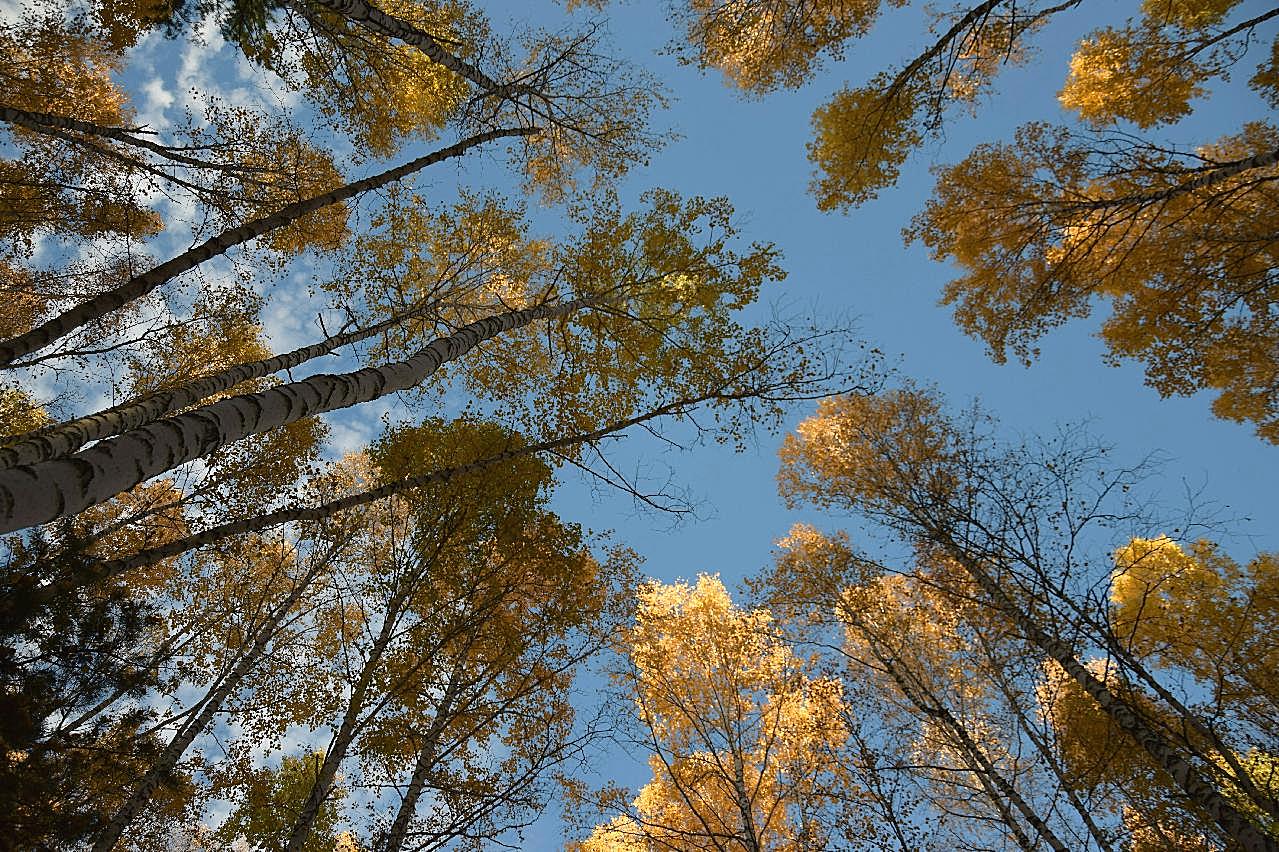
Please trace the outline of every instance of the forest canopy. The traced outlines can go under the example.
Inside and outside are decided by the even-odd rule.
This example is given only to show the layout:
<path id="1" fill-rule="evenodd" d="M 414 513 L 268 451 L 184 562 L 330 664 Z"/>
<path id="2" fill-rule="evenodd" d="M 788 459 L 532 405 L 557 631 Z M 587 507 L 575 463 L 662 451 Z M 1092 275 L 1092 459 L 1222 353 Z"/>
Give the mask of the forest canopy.
<path id="1" fill-rule="evenodd" d="M 759 122 L 874 42 L 882 19 L 912 15 L 924 48 L 831 93 L 811 118 L 809 207 L 850 216 L 882 202 L 966 111 L 979 115 L 1008 66 L 1036 63 L 1036 40 L 1084 21 L 1085 1 L 940 6 L 870 0 L 669 0 L 669 42 L 622 48 L 608 2 L 568 2 L 521 14 L 468 0 L 27 0 L 0 13 L 0 849 L 351 852 L 566 845 L 573 850 L 1273 850 L 1279 847 L 1279 558 L 1238 548 L 1227 527 L 1154 512 L 1146 462 L 1127 465 L 1082 427 L 1015 437 L 984 407 L 956 408 L 932 385 L 907 379 L 877 346 L 875 319 L 781 297 L 792 261 L 747 206 L 661 164 L 681 133 L 667 121 L 672 101 L 713 70 Z M 942 303 L 995 360 L 1033 361 L 1047 330 L 1110 304 L 1100 335 L 1110 358 L 1137 360 L 1161 396 L 1214 392 L 1213 412 L 1279 444 L 1279 342 L 1274 274 L 1279 72 L 1279 11 L 1245 3 L 1144 0 L 1120 23 L 1081 26 L 1055 94 L 1062 122 L 1033 121 L 934 170 L 935 188 L 904 233 L 935 258 Z M 648 523 L 698 524 L 698 460 L 715 457 L 734 475 L 780 446 L 779 499 L 800 522 L 765 530 L 744 513 L 732 522 L 777 540 L 753 565 L 647 564 L 639 526 L 604 531 L 596 506 L 621 497 Z M 1195 110 L 1244 70 L 1253 112 L 1205 136 Z M 738 140 L 753 165 L 738 181 L 764 184 L 779 153 Z M 856 264 L 890 248 L 849 243 L 829 251 Z M 748 485 L 773 501 L 771 469 Z M 597 502 L 563 497 L 584 482 Z"/>

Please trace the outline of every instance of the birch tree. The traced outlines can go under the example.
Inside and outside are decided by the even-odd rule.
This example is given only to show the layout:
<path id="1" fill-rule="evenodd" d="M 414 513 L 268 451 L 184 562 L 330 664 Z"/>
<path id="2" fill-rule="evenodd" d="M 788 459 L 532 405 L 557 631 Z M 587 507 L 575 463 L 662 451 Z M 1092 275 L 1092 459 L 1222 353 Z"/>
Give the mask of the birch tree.
<path id="1" fill-rule="evenodd" d="M 947 419 L 936 396 L 909 388 L 877 398 L 846 398 L 822 404 L 818 416 L 804 423 L 783 449 L 782 487 L 789 498 L 867 514 L 964 579 L 982 606 L 1009 622 L 1025 642 L 1054 664 L 1169 778 L 1186 808 L 1202 814 L 1203 827 L 1244 848 L 1272 849 L 1276 841 L 1253 809 L 1266 807 L 1266 795 L 1260 792 L 1242 809 L 1216 767 L 1183 731 L 1212 738 L 1214 729 L 1114 638 L 1104 614 L 1088 603 L 1087 586 L 1068 591 L 1086 577 L 1072 546 L 1088 523 L 1111 512 L 1112 492 L 1131 482 L 1125 473 L 1089 493 L 1076 477 L 1089 470 L 1097 457 L 1087 448 L 1064 446 L 1041 457 L 1016 447 L 1002 448 L 976 425 L 967 430 Z M 1163 710 L 1150 713 L 1143 702 L 1099 677 L 1079 648 L 1082 641 L 1104 650 Z M 1252 786 L 1244 773 L 1234 775 L 1243 788 Z"/>

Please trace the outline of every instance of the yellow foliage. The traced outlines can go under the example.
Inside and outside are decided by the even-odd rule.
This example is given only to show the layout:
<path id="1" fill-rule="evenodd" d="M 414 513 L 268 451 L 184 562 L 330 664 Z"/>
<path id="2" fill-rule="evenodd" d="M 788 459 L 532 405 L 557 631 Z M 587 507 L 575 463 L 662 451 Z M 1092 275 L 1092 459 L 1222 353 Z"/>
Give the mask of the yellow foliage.
<path id="1" fill-rule="evenodd" d="M 689 0 L 686 8 L 674 13 L 687 30 L 687 46 L 677 49 L 682 62 L 720 69 L 731 84 L 753 94 L 762 94 L 779 86 L 797 88 L 809 79 L 823 53 L 838 58 L 846 40 L 866 34 L 878 14 L 881 0 Z M 904 5 L 907 0 L 890 0 L 892 5 Z"/>
<path id="2" fill-rule="evenodd" d="M 4 437 L 24 434 L 49 424 L 51 419 L 43 407 L 29 394 L 19 386 L 10 384 L 0 384 L 0 444 L 4 443 Z"/>
<path id="3" fill-rule="evenodd" d="M 1239 4 L 1242 0 L 1142 0 L 1141 11 L 1146 18 L 1161 24 L 1173 25 L 1185 30 L 1199 29 L 1221 23 L 1232 9 Z"/>
<path id="4" fill-rule="evenodd" d="M 248 216 L 254 218 L 275 212 L 286 205 L 313 197 L 337 188 L 346 183 L 330 155 L 294 136 L 289 138 L 257 139 L 256 150 L 244 157 L 238 165 L 246 169 L 243 190 L 245 198 L 249 203 Z M 270 232 L 264 239 L 272 249 L 286 255 L 298 254 L 309 248 L 332 251 L 340 247 L 347 239 L 348 207 L 344 202 L 327 205 Z"/>
<path id="5" fill-rule="evenodd" d="M 786 436 L 780 452 L 779 491 L 791 505 L 807 500 L 822 506 L 858 504 L 889 505 L 908 488 L 916 492 L 910 499 L 941 501 L 952 495 L 960 479 L 953 465 L 953 437 L 939 398 L 925 390 L 907 388 L 874 395 L 850 395 L 820 401 L 815 415 L 801 422 L 794 433 Z"/>
<path id="6" fill-rule="evenodd" d="M 146 355 L 130 358 L 129 384 L 131 395 L 138 396 L 181 385 L 199 377 L 211 375 L 240 364 L 270 357 L 270 352 L 263 341 L 261 327 L 252 321 L 257 306 L 251 299 L 237 302 L 235 293 L 224 292 L 201 298 L 194 308 L 195 317 L 189 322 L 177 324 L 147 341 Z M 225 392 L 207 400 L 211 401 L 231 393 Z"/>
<path id="7" fill-rule="evenodd" d="M 372 156 L 390 157 L 406 139 L 432 139 L 467 97 L 469 84 L 453 72 L 436 63 L 414 46 L 394 42 L 346 27 L 339 19 L 323 18 L 334 27 L 328 34 L 336 44 L 323 40 L 304 40 L 300 60 L 304 93 L 317 104 L 324 115 L 337 120 Z M 474 24 L 470 10 L 461 2 L 448 2 L 424 4 L 401 0 L 377 3 L 379 9 L 455 45 L 454 38 Z"/>
<path id="8" fill-rule="evenodd" d="M 1157 148 L 1120 150 L 1117 154 L 1098 154 L 1094 143 L 1040 123 L 1020 128 L 1014 144 L 981 145 L 960 164 L 940 170 L 934 197 L 915 220 L 909 236 L 924 241 L 936 258 L 957 260 L 965 274 L 947 284 L 942 301 L 953 306 L 959 327 L 985 341 L 1000 362 L 1010 349 L 1026 362 L 1036 354 L 1032 344 L 1049 329 L 1072 318 L 1088 315 L 1102 295 L 1113 309 L 1101 333 L 1114 357 L 1143 359 L 1149 383 L 1164 395 L 1189 394 L 1206 387 L 1220 392 L 1213 409 L 1221 417 L 1255 423 L 1264 439 L 1279 441 L 1279 325 L 1273 316 L 1275 248 L 1268 236 L 1279 216 L 1272 185 L 1279 166 L 1264 161 L 1279 145 L 1279 130 L 1258 122 L 1197 152 L 1210 165 L 1198 167 Z M 1255 167 L 1247 164 L 1250 157 L 1263 157 Z"/>
<path id="9" fill-rule="evenodd" d="M 884 94 L 890 78 L 882 73 L 866 87 L 841 90 L 826 104 L 816 110 L 813 117 L 814 139 L 808 146 L 809 159 L 818 167 L 810 187 L 821 210 L 853 207 L 875 198 L 880 190 L 893 184 L 898 178 L 901 165 L 923 139 L 917 118 L 917 90 L 904 87 L 890 97 Z"/>
<path id="10" fill-rule="evenodd" d="M 1081 685 L 1054 661 L 1045 661 L 1044 678 L 1037 688 L 1040 711 L 1055 730 L 1057 748 L 1073 783 L 1080 789 L 1088 789 L 1107 784 L 1139 784 L 1148 790 L 1153 766 L 1149 756 L 1114 720 Z M 1112 664 L 1101 658 L 1087 661 L 1086 667 L 1112 691 L 1132 703 L 1137 697 L 1122 684 Z"/>
<path id="11" fill-rule="evenodd" d="M 1205 93 L 1200 83 L 1210 74 L 1189 58 L 1179 58 L 1180 46 L 1163 39 L 1157 26 L 1138 28 L 1131 25 L 1121 30 L 1107 29 L 1098 31 L 1082 41 L 1071 59 L 1069 77 L 1059 96 L 1062 105 L 1077 112 L 1084 120 L 1097 125 L 1110 124 L 1120 119 L 1128 120 L 1143 128 L 1179 120 L 1190 112 L 1189 100 Z"/>
<path id="12" fill-rule="evenodd" d="M 1168 667 L 1188 671 L 1214 695 L 1214 702 L 1233 713 L 1248 714 L 1248 708 L 1263 709 L 1279 699 L 1279 651 L 1272 638 L 1279 629 L 1279 558 L 1272 554 L 1261 554 L 1244 567 L 1220 552 L 1211 542 L 1199 541 L 1187 551 L 1167 538 L 1136 539 L 1116 552 L 1111 591 L 1111 623 L 1116 635 L 1140 655 Z"/>
<path id="13" fill-rule="evenodd" d="M 804 828 L 791 820 L 790 810 L 802 803 L 812 804 L 835 792 L 823 786 L 824 774 L 838 770 L 832 753 L 847 737 L 840 715 L 842 691 L 839 681 L 807 675 L 807 664 L 786 645 L 767 611 L 737 609 L 720 580 L 703 574 L 694 585 L 649 583 L 641 587 L 635 626 L 623 636 L 623 647 L 634 665 L 631 673 L 619 677 L 635 700 L 640 724 L 650 732 L 658 750 L 649 760 L 654 776 L 632 803 L 631 813 L 599 827 L 580 848 L 584 850 L 627 850 L 655 843 L 671 849 L 700 849 L 715 836 L 742 838 L 749 834 L 762 850 L 808 849 L 821 839 L 803 835 Z"/>
<path id="14" fill-rule="evenodd" d="M 0 24 L 0 90 L 4 91 L 5 104 L 23 110 L 64 115 L 107 126 L 120 126 L 128 118 L 127 95 L 111 78 L 121 70 L 122 58 L 118 50 L 50 15 L 45 18 Z"/>
<path id="15" fill-rule="evenodd" d="M 1184 833 L 1177 828 L 1169 825 L 1162 825 L 1155 819 L 1135 808 L 1125 805 L 1122 810 L 1122 817 L 1124 828 L 1129 834 L 1128 849 L 1132 852 L 1215 852 L 1219 847 L 1204 835 Z"/>
<path id="16" fill-rule="evenodd" d="M 1279 35 L 1271 43 L 1269 54 L 1265 62 L 1261 64 L 1249 82 L 1250 86 L 1261 94 L 1268 104 L 1273 108 L 1279 108 Z"/>

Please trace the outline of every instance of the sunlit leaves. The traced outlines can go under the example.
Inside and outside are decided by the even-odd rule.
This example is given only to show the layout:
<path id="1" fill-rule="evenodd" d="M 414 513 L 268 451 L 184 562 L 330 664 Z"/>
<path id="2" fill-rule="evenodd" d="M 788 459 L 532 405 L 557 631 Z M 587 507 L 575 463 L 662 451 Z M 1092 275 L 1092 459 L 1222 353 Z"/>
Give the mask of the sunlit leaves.
<path id="1" fill-rule="evenodd" d="M 1179 56 L 1179 45 L 1161 40 L 1159 29 L 1149 26 L 1141 30 L 1130 26 L 1121 30 L 1100 30 L 1081 42 L 1070 62 L 1070 75 L 1059 97 L 1063 106 L 1076 111 L 1086 121 L 1103 126 L 1125 118 L 1143 129 L 1161 123 L 1175 122 L 1190 112 L 1189 101 L 1205 93 L 1199 82 L 1209 75 L 1196 64 L 1194 57 Z"/>
<path id="2" fill-rule="evenodd" d="M 1256 423 L 1259 435 L 1275 441 L 1279 398 L 1275 396 L 1276 332 L 1270 307 L 1274 293 L 1272 245 L 1265 236 L 1276 214 L 1273 153 L 1279 143 L 1274 127 L 1258 122 L 1187 157 L 1118 140 L 1093 140 L 1038 123 L 1021 128 L 1013 145 L 981 145 L 961 163 L 939 171 L 936 193 L 909 233 L 924 242 L 938 259 L 958 260 L 964 274 L 947 285 L 943 301 L 954 304 L 959 327 L 984 340 L 998 361 L 1010 350 L 1025 361 L 1034 356 L 1033 344 L 1045 331 L 1072 318 L 1089 315 L 1099 295 L 1113 307 L 1101 334 L 1114 356 L 1143 360 L 1149 383 L 1164 395 L 1188 394 L 1206 387 L 1221 393 L 1213 408 L 1220 417 Z"/>
<path id="3" fill-rule="evenodd" d="M 731 84 L 751 94 L 762 94 L 778 87 L 798 87 L 815 72 L 822 56 L 841 57 L 846 41 L 865 34 L 879 12 L 880 0 L 689 0 L 686 9 L 676 7 L 671 16 L 688 31 L 688 42 L 671 47 L 684 63 L 719 69 Z M 906 0 L 899 0 L 893 5 L 902 5 Z"/>
<path id="4" fill-rule="evenodd" d="M 653 752 L 649 762 L 654 774 L 624 815 L 601 826 L 579 847 L 583 850 L 621 850 L 659 845 L 675 849 L 733 848 L 776 849 L 810 848 L 824 839 L 818 823 L 807 819 L 837 792 L 829 787 L 837 767 L 833 754 L 847 735 L 839 715 L 842 693 L 838 680 L 817 677 L 783 639 L 766 611 L 736 608 L 719 579 L 702 575 L 695 585 L 650 583 L 640 588 L 635 626 L 624 634 L 622 648 L 632 664 L 617 680 L 634 702 L 641 735 Z"/>

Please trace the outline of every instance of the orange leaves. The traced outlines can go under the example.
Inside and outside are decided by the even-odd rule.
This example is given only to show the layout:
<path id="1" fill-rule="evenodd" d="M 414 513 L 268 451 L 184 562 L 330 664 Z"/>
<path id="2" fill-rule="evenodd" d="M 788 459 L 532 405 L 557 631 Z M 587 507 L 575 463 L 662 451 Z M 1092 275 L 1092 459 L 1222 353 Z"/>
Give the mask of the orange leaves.
<path id="1" fill-rule="evenodd" d="M 4 92 L 4 105 L 26 110 L 76 116 L 103 125 L 121 125 L 128 115 L 127 94 L 111 79 L 123 63 L 118 50 L 97 40 L 93 34 L 73 27 L 53 16 L 33 16 L 20 22 L 0 24 L 0 91 Z"/>
<path id="2" fill-rule="evenodd" d="M 903 505 L 937 505 L 954 494 L 962 476 L 954 467 L 954 436 L 937 397 L 926 391 L 908 388 L 870 396 L 846 396 L 820 401 L 817 414 L 801 423 L 795 433 L 787 436 L 780 452 L 779 491 L 792 506 L 807 500 L 821 506 L 851 507 L 858 505 L 887 508 Z"/>
<path id="3" fill-rule="evenodd" d="M 311 37 L 286 33 L 281 43 L 297 38 L 292 47 L 299 51 L 297 77 L 289 77 L 326 116 L 338 122 L 368 153 L 381 157 L 393 155 L 406 140 L 434 138 L 463 102 L 468 93 L 468 82 L 430 59 L 417 48 L 366 33 L 331 14 L 317 12 Z M 377 6 L 417 27 L 455 44 L 476 38 L 483 29 L 473 12 L 463 2 L 445 2 L 426 5 L 404 2 L 382 2 Z M 267 58 L 267 64 L 289 73 L 285 51 Z"/>
<path id="4" fill-rule="evenodd" d="M 653 780 L 639 792 L 627 813 L 597 828 L 581 850 L 647 849 L 646 842 L 694 850 L 718 836 L 733 838 L 745 848 L 769 849 L 809 848 L 820 840 L 813 825 L 802 825 L 794 818 L 832 795 L 848 795 L 828 787 L 837 766 L 832 753 L 842 745 L 847 733 L 840 716 L 843 694 L 839 681 L 810 675 L 809 665 L 788 646 L 767 611 L 736 608 L 719 578 L 702 575 L 694 585 L 648 583 L 639 589 L 635 626 L 621 635 L 620 646 L 633 666 L 616 678 L 633 699 L 644 740 L 652 743 Z"/>
<path id="5" fill-rule="evenodd" d="M 864 35 L 879 13 L 880 0 L 820 0 L 811 3 L 800 0 L 756 0 L 749 2 L 726 0 L 689 0 L 687 9 L 674 12 L 677 21 L 687 28 L 688 46 L 672 46 L 683 63 L 720 69 L 731 84 L 751 94 L 760 95 L 778 87 L 797 88 L 813 74 L 823 54 L 839 58 L 847 40 Z M 904 5 L 905 0 L 895 0 L 891 5 Z"/>
<path id="6" fill-rule="evenodd" d="M 1275 327 L 1269 306 L 1275 295 L 1270 273 L 1277 259 L 1266 236 L 1279 212 L 1272 187 L 1279 131 L 1258 121 L 1186 158 L 1123 141 L 1093 140 L 1041 124 L 1020 128 L 1014 145 L 982 145 L 960 164 L 939 171 L 935 196 L 915 220 L 909 236 L 923 240 L 936 258 L 957 260 L 965 273 L 947 285 L 943 301 L 955 305 L 955 319 L 962 329 L 982 338 L 998 361 L 1010 350 L 1027 362 L 1035 354 L 1033 343 L 1050 327 L 1090 313 L 1099 295 L 1109 300 L 1113 311 L 1101 333 L 1114 356 L 1144 360 L 1149 383 L 1166 396 L 1213 388 L 1222 394 L 1213 407 L 1219 415 L 1255 423 L 1261 436 L 1279 440 L 1279 401 L 1272 378 L 1279 373 Z"/>
<path id="7" fill-rule="evenodd" d="M 890 85 L 889 77 L 881 73 L 866 87 L 842 90 L 813 114 L 815 138 L 808 147 L 809 158 L 819 168 L 810 186 L 820 210 L 853 208 L 875 198 L 879 191 L 895 183 L 901 166 L 922 140 L 923 134 L 916 117 L 918 92 L 913 88 L 902 86 L 895 92 L 885 92 Z"/>
<path id="8" fill-rule="evenodd" d="M 1111 589 L 1111 623 L 1116 635 L 1137 654 L 1163 666 L 1187 671 L 1219 700 L 1237 708 L 1259 708 L 1279 698 L 1279 654 L 1270 638 L 1279 627 L 1279 560 L 1272 554 L 1261 554 L 1243 566 L 1221 552 L 1209 541 L 1199 541 L 1187 550 L 1163 537 L 1152 539 L 1135 539 L 1117 551 Z"/>
<path id="9" fill-rule="evenodd" d="M 1123 118 L 1144 129 L 1157 124 L 1175 122 L 1190 113 L 1189 101 L 1206 91 L 1198 84 L 1209 75 L 1208 69 L 1200 67 L 1193 58 L 1180 55 L 1180 45 L 1162 40 L 1158 25 L 1147 22 L 1145 26 L 1100 30 L 1082 41 L 1070 61 L 1070 74 L 1059 96 L 1062 105 L 1077 112 L 1083 120 L 1096 125 L 1107 125 Z"/>

